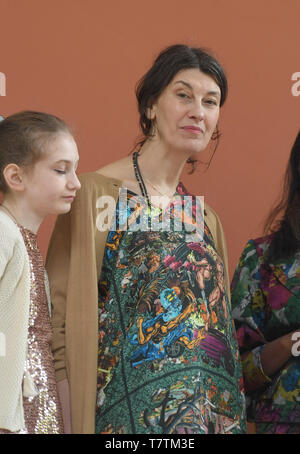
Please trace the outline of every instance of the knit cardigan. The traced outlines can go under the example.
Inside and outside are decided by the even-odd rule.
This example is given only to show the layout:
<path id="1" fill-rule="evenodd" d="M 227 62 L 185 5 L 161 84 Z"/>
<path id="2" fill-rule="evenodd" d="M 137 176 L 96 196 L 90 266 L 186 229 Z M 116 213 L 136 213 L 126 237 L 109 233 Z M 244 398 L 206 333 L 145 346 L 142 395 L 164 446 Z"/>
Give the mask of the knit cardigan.
<path id="1" fill-rule="evenodd" d="M 0 429 L 5 429 L 16 433 L 24 428 L 23 397 L 31 397 L 37 394 L 32 378 L 28 374 L 24 375 L 27 351 L 27 345 L 30 297 L 30 266 L 28 253 L 20 230 L 13 220 L 5 213 L 0 210 Z"/>
<path id="2" fill-rule="evenodd" d="M 58 217 L 48 250 L 46 265 L 49 277 L 53 315 L 52 319 L 53 329 L 53 350 L 57 382 L 67 378 L 70 385 L 72 425 L 73 433 L 95 433 L 95 420 L 97 376 L 98 334 L 98 280 L 100 275 L 108 230 L 102 232 L 99 228 L 99 216 L 101 209 L 100 197 L 111 197 L 117 202 L 121 181 L 105 177 L 96 172 L 80 175 L 81 187 L 74 201 L 70 212 Z M 224 264 L 227 293 L 229 298 L 229 285 L 227 253 L 223 230 L 217 214 L 205 203 L 205 220 L 212 234 L 216 248 Z"/>

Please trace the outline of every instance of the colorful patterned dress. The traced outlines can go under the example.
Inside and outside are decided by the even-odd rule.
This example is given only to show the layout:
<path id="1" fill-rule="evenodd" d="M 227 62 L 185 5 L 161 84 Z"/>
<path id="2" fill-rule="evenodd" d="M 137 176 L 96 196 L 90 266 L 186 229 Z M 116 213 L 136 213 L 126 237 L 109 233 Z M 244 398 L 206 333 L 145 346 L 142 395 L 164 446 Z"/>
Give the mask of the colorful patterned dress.
<path id="1" fill-rule="evenodd" d="M 232 311 L 236 324 L 238 340 L 241 354 L 247 399 L 247 406 L 248 420 L 256 423 L 256 431 L 263 433 L 300 433 L 300 355 L 292 356 L 288 362 L 271 378 L 265 375 L 261 366 L 260 355 L 262 347 L 265 343 L 276 339 L 300 328 L 300 253 L 297 253 L 285 262 L 278 261 L 268 265 L 265 254 L 271 240 L 270 236 L 249 241 L 243 252 L 233 278 L 231 289 L 232 293 Z"/>
<path id="2" fill-rule="evenodd" d="M 199 242 L 189 242 L 186 227 L 181 232 L 174 229 L 155 231 L 111 230 L 108 236 L 99 284 L 99 341 L 96 428 L 96 433 L 151 434 L 174 434 L 245 433 L 246 429 L 241 367 L 234 326 L 224 284 L 223 264 L 215 249 L 210 232 L 205 224 L 203 240 Z M 182 196 L 187 194 L 181 183 L 176 192 Z M 136 214 L 128 209 L 127 218 L 129 224 Z M 179 211 L 173 209 L 171 227 Z M 128 191 L 128 202 L 138 196 Z M 120 203 L 117 203 L 116 218 L 120 215 Z M 157 209 L 158 216 L 162 216 L 162 210 Z M 151 216 L 155 210 L 152 205 Z"/>

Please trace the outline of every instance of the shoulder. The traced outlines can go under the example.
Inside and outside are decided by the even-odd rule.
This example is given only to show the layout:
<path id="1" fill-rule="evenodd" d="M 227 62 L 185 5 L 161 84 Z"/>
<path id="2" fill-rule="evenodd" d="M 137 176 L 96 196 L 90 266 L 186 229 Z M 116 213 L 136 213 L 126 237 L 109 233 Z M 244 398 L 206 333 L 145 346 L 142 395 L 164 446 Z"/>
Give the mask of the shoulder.
<path id="1" fill-rule="evenodd" d="M 112 186 L 121 186 L 121 182 L 119 179 L 106 176 L 96 171 L 97 172 L 92 172 L 84 173 L 79 176 L 79 179 L 83 188 L 85 189 L 94 188 L 99 188 Z"/>
<path id="2" fill-rule="evenodd" d="M 28 256 L 24 241 L 20 231 L 16 224 L 11 220 L 12 219 L 0 210 L 0 274 L 2 277 L 4 270 L 8 269 L 6 264 L 11 263 L 12 268 L 14 268 L 14 273 L 18 276 L 17 268 L 22 269 L 25 258 Z"/>
<path id="3" fill-rule="evenodd" d="M 74 201 L 76 205 L 80 199 L 92 198 L 95 197 L 97 198 L 102 195 L 112 196 L 116 199 L 118 196 L 120 187 L 125 183 L 125 184 L 131 181 L 135 181 L 131 155 L 119 160 L 111 163 L 106 166 L 101 168 L 94 172 L 85 173 L 79 176 L 81 187 L 76 196 Z"/>
<path id="4" fill-rule="evenodd" d="M 243 254 L 244 255 L 251 253 L 252 255 L 255 254 L 259 257 L 263 256 L 269 247 L 272 240 L 272 235 L 267 235 L 269 236 L 257 237 L 259 238 L 249 239 L 247 242 L 244 249 Z"/>
<path id="5" fill-rule="evenodd" d="M 222 225 L 220 220 L 217 214 L 209 205 L 205 203 L 204 208 L 205 221 L 216 243 L 225 243 L 225 239 Z"/>
<path id="6" fill-rule="evenodd" d="M 215 224 L 221 223 L 218 216 L 214 210 L 213 210 L 206 202 L 204 206 L 205 212 L 205 219 L 214 223 Z"/>
<path id="7" fill-rule="evenodd" d="M 4 245 L 12 244 L 12 245 L 18 242 L 19 242 L 23 243 L 23 239 L 20 231 L 16 224 L 14 222 L 7 214 L 0 210 L 0 240 L 1 246 Z"/>
<path id="8" fill-rule="evenodd" d="M 81 184 L 81 188 L 77 192 L 76 196 L 72 205 L 71 211 L 74 211 L 75 208 L 80 206 L 81 210 L 84 205 L 86 205 L 90 202 L 94 203 L 100 196 L 106 195 L 117 199 L 121 185 L 121 181 L 117 179 L 108 177 L 98 173 L 99 172 L 90 172 L 79 175 L 79 179 Z"/>
<path id="9" fill-rule="evenodd" d="M 266 237 L 261 237 L 250 239 L 246 242 L 245 246 L 241 253 L 237 267 L 239 269 L 247 269 L 252 272 L 255 272 L 260 269 L 261 266 L 264 262 L 264 257 L 267 250 L 270 244 L 272 237 L 270 236 L 264 236 Z"/>
<path id="10" fill-rule="evenodd" d="M 225 237 L 222 225 L 220 219 L 216 213 L 209 205 L 205 203 L 204 208 L 204 214 L 205 222 L 213 238 L 215 246 L 217 250 L 222 257 L 227 263 L 228 258 L 227 255 L 227 250 Z"/>
<path id="11" fill-rule="evenodd" d="M 132 156 L 130 155 L 118 160 L 111 163 L 99 169 L 94 173 L 96 173 L 110 179 L 111 178 L 123 181 L 125 180 L 132 179 L 134 176 L 132 161 Z"/>

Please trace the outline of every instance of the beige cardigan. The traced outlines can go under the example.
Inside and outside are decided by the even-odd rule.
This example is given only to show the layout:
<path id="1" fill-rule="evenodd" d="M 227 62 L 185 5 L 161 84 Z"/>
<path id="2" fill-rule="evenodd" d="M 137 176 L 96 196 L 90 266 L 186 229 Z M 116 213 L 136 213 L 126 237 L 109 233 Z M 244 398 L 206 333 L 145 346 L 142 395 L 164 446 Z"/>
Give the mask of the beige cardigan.
<path id="1" fill-rule="evenodd" d="M 23 429 L 25 424 L 23 406 L 23 397 L 34 397 L 37 393 L 32 377 L 26 372 L 24 376 L 27 350 L 28 324 L 30 301 L 30 265 L 28 253 L 21 233 L 17 225 L 6 213 L 0 210 L 0 340 L 1 344 L 0 353 L 0 430 L 5 429 L 13 432 L 17 432 Z"/>
<path id="2" fill-rule="evenodd" d="M 100 275 L 106 240 L 108 231 L 99 231 L 96 225 L 97 217 L 100 211 L 96 208 L 98 197 L 106 195 L 112 196 L 116 202 L 119 195 L 120 181 L 107 178 L 97 173 L 87 173 L 80 177 L 81 187 L 69 213 L 59 216 L 50 242 L 46 264 L 50 282 L 50 287 L 53 310 L 53 351 L 58 382 L 67 377 L 70 385 L 72 424 L 73 433 L 94 433 L 96 404 L 98 344 L 98 279 Z M 216 247 L 225 265 L 227 291 L 229 289 L 229 282 L 226 246 L 222 227 L 216 213 L 205 204 L 205 220 L 213 236 Z"/>

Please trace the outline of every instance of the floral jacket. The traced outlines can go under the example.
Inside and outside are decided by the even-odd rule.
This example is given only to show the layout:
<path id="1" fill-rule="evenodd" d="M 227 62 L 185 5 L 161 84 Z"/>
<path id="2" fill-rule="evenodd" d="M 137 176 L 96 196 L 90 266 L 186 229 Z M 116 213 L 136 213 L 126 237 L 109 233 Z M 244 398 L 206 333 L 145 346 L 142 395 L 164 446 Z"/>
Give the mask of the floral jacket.
<path id="1" fill-rule="evenodd" d="M 247 406 L 248 420 L 258 422 L 288 423 L 299 422 L 300 418 L 300 355 L 294 354 L 281 370 L 271 377 L 266 376 L 261 366 L 260 355 L 264 344 L 300 328 L 300 252 L 296 253 L 285 262 L 279 261 L 272 263 L 266 263 L 266 251 L 271 241 L 271 236 L 248 241 L 242 254 L 238 265 L 235 271 L 231 287 L 233 316 L 235 320 L 239 345 L 241 354 L 247 399 Z"/>

